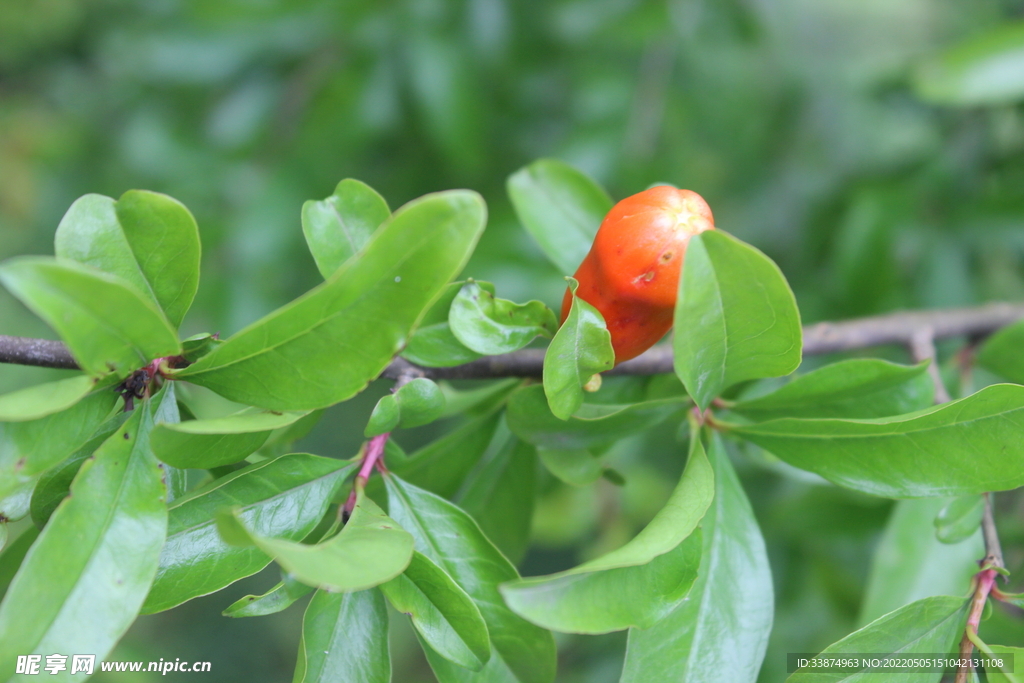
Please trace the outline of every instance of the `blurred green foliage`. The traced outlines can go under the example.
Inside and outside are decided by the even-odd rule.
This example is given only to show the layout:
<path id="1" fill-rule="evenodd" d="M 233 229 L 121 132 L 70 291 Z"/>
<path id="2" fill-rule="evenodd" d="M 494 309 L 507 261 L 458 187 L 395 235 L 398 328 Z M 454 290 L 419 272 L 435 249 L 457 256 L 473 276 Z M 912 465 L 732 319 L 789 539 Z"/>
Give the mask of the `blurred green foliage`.
<path id="1" fill-rule="evenodd" d="M 557 304 L 565 284 L 516 222 L 503 186 L 507 175 L 541 155 L 561 158 L 600 179 L 618 200 L 661 180 L 700 192 L 713 208 L 718 226 L 756 245 L 778 262 L 793 285 L 805 322 L 912 307 L 948 306 L 1024 297 L 1024 94 L 1020 0 L 658 0 L 413 0 L 328 2 L 316 0 L 3 0 L 0 4 L 0 256 L 50 252 L 54 228 L 72 200 L 89 191 L 117 197 L 132 187 L 165 192 L 184 202 L 198 219 L 204 248 L 199 297 L 182 331 L 232 332 L 318 283 L 320 276 L 303 240 L 299 211 L 304 199 L 326 197 L 344 176 L 367 181 L 395 207 L 426 192 L 466 186 L 484 194 L 491 212 L 489 229 L 465 275 L 493 280 L 504 297 Z M 776 625 L 761 681 L 779 681 L 786 651 L 816 651 L 856 626 L 873 553 L 892 505 L 820 484 L 752 453 L 738 454 L 739 468 L 767 539 L 777 590 Z M 523 565 L 525 574 L 549 573 L 624 542 L 653 515 L 679 471 L 685 447 L 667 427 L 617 445 L 608 460 L 627 480 L 621 489 L 603 480 L 585 490 L 548 480 L 536 511 L 537 543 Z M 112 659 L 200 659 L 213 661 L 212 681 L 289 679 L 297 640 L 298 609 L 258 620 L 219 618 L 231 600 L 216 595 L 167 614 L 141 618 Z M 331 411 L 302 447 L 328 456 L 354 454 L 373 403 L 386 389 L 379 387 Z M 563 681 L 617 681 L 622 634 L 597 638 L 561 637 Z M 6 293 L 0 293 L 1 333 L 53 336 Z M 1001 524 L 1011 570 L 1021 571 L 1024 528 L 1017 513 Z M 46 370 L 3 367 L 0 391 L 42 380 Z M 1017 628 L 996 609 L 990 642 L 1024 645 Z M 431 680 L 421 660 L 396 661 L 395 681 Z M 658 386 L 656 380 L 609 381 L 610 392 L 630 396 Z M 277 580 L 268 573 L 237 586 L 237 596 L 267 588 Z M 407 450 L 440 433 L 430 425 L 401 440 Z M 409 645 L 413 636 L 398 625 L 395 641 Z"/>

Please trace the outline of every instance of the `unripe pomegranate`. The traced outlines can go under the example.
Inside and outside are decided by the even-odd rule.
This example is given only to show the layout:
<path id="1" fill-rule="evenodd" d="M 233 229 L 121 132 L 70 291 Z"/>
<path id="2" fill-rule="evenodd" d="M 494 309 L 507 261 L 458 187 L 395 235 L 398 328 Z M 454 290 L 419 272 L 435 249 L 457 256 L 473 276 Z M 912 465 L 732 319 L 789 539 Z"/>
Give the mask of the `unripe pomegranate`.
<path id="1" fill-rule="evenodd" d="M 712 212 L 701 196 L 689 190 L 682 190 L 667 186 L 657 186 L 624 199 L 616 204 L 605 217 L 597 233 L 593 244 L 574 276 L 580 284 L 576 295 L 601 311 L 611 335 L 616 364 L 637 356 L 660 340 L 671 329 L 681 269 L 687 245 L 692 236 L 714 228 Z M 573 298 L 568 288 L 562 303 L 561 320 L 565 322 Z"/>

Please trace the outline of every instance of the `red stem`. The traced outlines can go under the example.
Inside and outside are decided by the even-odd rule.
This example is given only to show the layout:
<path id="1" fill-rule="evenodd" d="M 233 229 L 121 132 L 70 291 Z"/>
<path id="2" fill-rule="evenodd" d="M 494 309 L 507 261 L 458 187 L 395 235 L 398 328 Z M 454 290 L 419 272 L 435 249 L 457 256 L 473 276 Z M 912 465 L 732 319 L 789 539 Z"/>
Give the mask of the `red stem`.
<path id="1" fill-rule="evenodd" d="M 357 490 L 367 482 L 375 467 L 383 466 L 383 456 L 389 433 L 385 433 L 371 438 L 366 447 L 359 471 L 356 476 L 353 489 L 343 507 L 343 514 L 345 521 L 350 516 L 356 504 Z"/>
<path id="2" fill-rule="evenodd" d="M 974 643 L 970 638 L 969 633 L 977 634 L 981 619 L 988 597 L 994 586 L 996 577 L 998 573 L 995 569 L 984 569 L 976 575 L 977 582 L 968 618 L 966 623 L 965 632 L 960 644 L 959 653 L 961 659 L 969 659 L 973 653 Z M 955 683 L 966 683 L 972 666 L 963 666 L 958 670 Z"/>

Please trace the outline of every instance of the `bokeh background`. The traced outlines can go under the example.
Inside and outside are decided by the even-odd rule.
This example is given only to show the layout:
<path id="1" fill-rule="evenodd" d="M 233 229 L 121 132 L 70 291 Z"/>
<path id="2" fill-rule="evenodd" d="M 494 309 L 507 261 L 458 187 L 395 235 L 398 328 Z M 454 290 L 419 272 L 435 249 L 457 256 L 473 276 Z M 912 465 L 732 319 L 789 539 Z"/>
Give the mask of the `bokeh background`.
<path id="1" fill-rule="evenodd" d="M 426 192 L 464 186 L 482 192 L 490 208 L 489 228 L 466 274 L 496 282 L 501 297 L 558 302 L 564 283 L 517 223 L 504 189 L 506 176 L 539 156 L 556 156 L 591 173 L 619 199 L 661 180 L 698 191 L 710 202 L 719 226 L 760 247 L 778 262 L 794 287 L 806 323 L 893 310 L 1024 299 L 1024 2 L 1017 0 L 390 0 L 0 0 L 0 257 L 52 251 L 52 234 L 71 201 L 89 191 L 115 196 L 134 187 L 165 192 L 183 201 L 199 220 L 204 252 L 200 293 L 183 331 L 231 333 L 315 285 L 320 279 L 302 238 L 298 212 L 304 199 L 326 197 L 345 176 L 367 181 L 395 207 Z M 781 681 L 785 651 L 816 651 L 855 628 L 863 618 L 872 557 L 892 510 L 892 503 L 825 487 L 740 453 L 737 460 L 769 545 L 777 597 L 776 625 L 761 681 Z M 671 427 L 619 447 L 611 456 L 628 484 L 572 490 L 548 481 L 537 506 L 534 545 L 523 566 L 525 574 L 554 571 L 628 538 L 654 513 L 679 471 L 682 453 Z M 206 681 L 286 681 L 292 677 L 302 606 L 266 618 L 230 620 L 218 615 L 232 600 L 275 583 L 273 569 L 217 595 L 138 622 L 111 658 L 210 660 Z M 624 637 L 562 638 L 560 682 L 616 682 Z M 387 387 L 373 386 L 365 395 L 332 410 L 300 447 L 326 456 L 351 457 L 373 402 Z M 406 627 L 395 625 L 395 681 L 432 681 Z M 6 293 L 0 291 L 0 333 L 52 337 L 52 333 Z M 1003 511 L 1002 531 L 1010 562 L 1023 563 L 1024 508 L 1018 499 Z M 915 582 L 941 584 L 948 549 L 909 545 L 908 554 L 938 552 Z M 0 391 L 43 380 L 51 370 L 0 367 Z M 1024 646 L 1024 627 L 997 610 L 991 641 Z M 119 674 L 95 681 L 160 681 L 160 676 Z M 403 439 L 408 448 L 438 433 L 428 427 Z"/>

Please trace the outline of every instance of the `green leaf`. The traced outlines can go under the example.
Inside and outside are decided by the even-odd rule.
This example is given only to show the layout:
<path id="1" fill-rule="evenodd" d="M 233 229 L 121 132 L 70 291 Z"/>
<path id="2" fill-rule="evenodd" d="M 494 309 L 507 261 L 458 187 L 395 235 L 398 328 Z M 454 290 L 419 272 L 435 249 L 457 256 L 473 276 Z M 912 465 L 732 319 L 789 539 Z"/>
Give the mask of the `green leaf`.
<path id="1" fill-rule="evenodd" d="M 449 314 L 452 303 L 461 290 L 464 282 L 452 282 L 444 289 L 440 297 L 430 307 L 411 336 L 402 352 L 402 357 L 411 362 L 426 367 L 448 367 L 468 363 L 483 356 L 469 349 L 456 338 L 451 329 L 449 322 Z M 492 284 L 485 282 L 476 282 L 480 287 L 493 294 L 495 289 Z"/>
<path id="2" fill-rule="evenodd" d="M 876 418 L 904 414 L 932 406 L 934 398 L 934 384 L 926 371 L 927 363 L 911 366 L 903 366 L 876 359 L 853 359 L 834 363 L 800 376 L 774 392 L 735 404 L 731 410 L 757 421 L 788 417 L 811 418 Z"/>
<path id="3" fill-rule="evenodd" d="M 30 421 L 7 423 L 0 423 L 0 499 L 6 498 L 13 490 L 22 486 L 44 471 L 66 459 L 90 440 L 97 429 L 110 415 L 118 398 L 116 393 L 107 387 L 95 391 L 66 410 Z"/>
<path id="4" fill-rule="evenodd" d="M 350 178 L 340 181 L 332 195 L 323 200 L 310 200 L 304 203 L 301 214 L 302 227 L 307 243 L 322 276 L 326 279 L 351 257 L 364 247 L 378 227 L 390 217 L 390 210 L 384 198 L 365 183 Z"/>
<path id="5" fill-rule="evenodd" d="M 60 222 L 55 237 L 55 252 L 58 257 L 73 260 L 119 277 L 162 309 L 173 326 L 177 328 L 190 306 L 198 287 L 201 248 L 197 224 L 187 208 L 175 199 L 165 195 L 142 190 L 129 190 L 118 200 L 96 194 L 87 194 L 75 201 Z"/>
<path id="6" fill-rule="evenodd" d="M 5 521 L 18 521 L 29 515 L 32 493 L 40 475 L 33 477 L 21 478 L 17 481 L 3 483 L 8 492 L 4 497 L 0 498 L 0 518 Z"/>
<path id="7" fill-rule="evenodd" d="M 29 527 L 13 540 L 8 542 L 0 552 L 0 600 L 5 595 L 13 579 L 30 549 L 40 533 L 39 529 L 35 527 Z"/>
<path id="8" fill-rule="evenodd" d="M 707 454 L 714 471 L 715 493 L 713 501 L 701 523 L 703 547 L 697 579 L 687 598 L 663 619 L 648 629 L 630 629 L 621 683 L 646 683 L 650 681 L 745 683 L 756 679 L 764 656 L 773 619 L 773 584 L 765 544 L 749 502 L 726 454 L 720 437 L 713 434 Z"/>
<path id="9" fill-rule="evenodd" d="M 548 259 L 564 274 L 573 273 L 587 254 L 605 214 L 612 208 L 612 199 L 597 183 L 578 170 L 556 159 L 540 159 L 512 174 L 507 181 L 507 190 L 520 221 L 537 242 Z"/>
<path id="10" fill-rule="evenodd" d="M 361 391 L 371 379 L 376 378 L 402 346 L 426 308 L 465 264 L 485 225 L 486 211 L 482 199 L 474 192 L 458 190 L 429 195 L 401 207 L 377 233 L 355 259 L 349 260 L 319 287 L 241 331 L 194 364 L 175 374 L 213 390 L 229 399 L 274 410 L 315 410 L 342 401 Z"/>
<path id="11" fill-rule="evenodd" d="M 935 515 L 946 504 L 946 499 L 930 498 L 917 500 L 900 500 L 894 507 L 874 555 L 858 621 L 862 625 L 917 600 L 938 595 L 965 594 L 969 588 L 971 579 L 978 570 L 977 560 L 985 554 L 979 529 L 975 527 L 975 536 L 968 541 L 951 546 L 937 541 L 932 525 Z"/>
<path id="12" fill-rule="evenodd" d="M 297 663 L 293 683 L 334 683 L 344 681 L 363 683 L 391 683 L 391 665 L 388 641 L 388 616 L 386 603 L 378 588 L 364 591 L 335 594 L 319 589 L 309 603 L 304 616 Z"/>
<path id="13" fill-rule="evenodd" d="M 976 360 L 979 365 L 1018 384 L 1024 384 L 1024 355 L 1021 351 L 1024 346 L 1024 321 L 1019 321 L 1000 330 L 987 339 L 978 352 Z"/>
<path id="14" fill-rule="evenodd" d="M 569 570 L 542 577 L 534 577 L 508 582 L 501 586 L 502 595 L 511 609 L 535 624 L 561 632 L 597 634 L 633 627 L 649 627 L 668 614 L 686 595 L 696 578 L 701 552 L 701 533 L 693 533 L 714 497 L 714 473 L 698 437 L 693 436 L 686 469 L 666 505 L 634 539 L 616 550 Z"/>
<path id="15" fill-rule="evenodd" d="M 551 413 L 542 386 L 534 385 L 518 389 L 509 398 L 507 416 L 509 427 L 520 438 L 539 447 L 553 449 L 583 449 L 606 444 L 657 425 L 672 416 L 681 414 L 686 406 L 685 398 L 671 398 L 626 405 L 583 404 L 568 421 L 563 421 Z"/>
<path id="16" fill-rule="evenodd" d="M 249 595 L 240 599 L 231 605 L 222 612 L 223 616 L 235 618 L 264 616 L 280 612 L 293 604 L 299 599 L 316 589 L 297 581 L 282 581 L 261 596 Z"/>
<path id="17" fill-rule="evenodd" d="M 958 106 L 985 106 L 1011 104 L 1024 99 L 1024 23 L 1017 21 L 1002 24 L 985 33 L 972 37 L 924 64 L 915 73 L 914 84 L 916 92 L 922 99 L 935 104 Z"/>
<path id="18" fill-rule="evenodd" d="M 591 305 L 576 296 L 578 282 L 573 278 L 568 278 L 572 299 L 570 311 L 563 325 L 559 328 L 545 354 L 543 366 L 543 386 L 552 414 L 565 421 L 578 410 L 583 402 L 583 387 L 593 375 L 611 369 L 615 362 L 615 355 L 611 343 L 611 337 L 601 313 Z"/>
<path id="19" fill-rule="evenodd" d="M 738 435 L 753 442 L 794 466 L 814 472 L 836 484 L 875 495 L 894 497 L 920 497 L 951 496 L 1017 488 L 1024 483 L 1024 470 L 1018 466 L 1024 454 L 1024 386 L 1004 384 L 986 387 L 972 396 L 908 415 L 868 420 L 810 419 L 781 419 L 748 426 L 722 425 Z"/>
<path id="20" fill-rule="evenodd" d="M 390 440 L 386 458 L 389 469 L 397 475 L 419 487 L 424 488 L 445 498 L 453 498 L 468 474 L 481 458 L 494 437 L 500 415 L 496 411 L 472 419 L 461 426 L 404 458 L 395 458 L 390 455 L 394 452 L 394 443 Z"/>
<path id="21" fill-rule="evenodd" d="M 534 447 L 521 441 L 517 437 L 512 437 L 468 479 L 459 500 L 459 505 L 475 519 L 487 537 L 515 564 L 521 561 L 527 549 L 536 493 L 536 452 Z"/>
<path id="22" fill-rule="evenodd" d="M 221 508 L 241 506 L 241 517 L 247 527 L 260 535 L 299 540 L 307 537 L 323 518 L 329 504 L 346 478 L 356 467 L 353 463 L 306 454 L 290 454 L 255 464 L 215 480 L 175 501 L 169 507 L 168 538 L 160 557 L 160 564 L 155 582 L 143 608 L 144 613 L 164 611 L 196 597 L 217 591 L 240 579 L 258 572 L 272 561 L 267 554 L 255 547 L 237 547 L 226 544 L 216 532 L 216 514 Z"/>
<path id="23" fill-rule="evenodd" d="M 458 665 L 445 658 L 436 652 L 422 638 L 418 638 L 430 667 L 439 683 L 519 683 L 520 681 L 506 663 L 500 656 L 492 656 L 480 671 L 472 671 Z"/>
<path id="24" fill-rule="evenodd" d="M 201 333 L 182 340 L 182 356 L 191 363 L 193 363 L 212 351 L 216 347 L 224 343 L 219 337 L 206 333 Z"/>
<path id="25" fill-rule="evenodd" d="M 1024 593 L 1011 594 L 1001 593 L 999 599 L 1003 601 L 1016 606 L 1024 610 Z"/>
<path id="26" fill-rule="evenodd" d="M 466 592 L 442 569 L 423 554 L 414 552 L 411 562 L 403 574 L 381 586 L 381 590 L 396 610 L 409 616 L 418 634 L 434 651 L 458 665 L 478 672 L 490 658 L 490 642 L 486 625 L 478 608 Z"/>
<path id="27" fill-rule="evenodd" d="M 937 596 L 922 599 L 884 616 L 826 648 L 820 656 L 824 657 L 858 653 L 883 653 L 897 655 L 951 652 L 962 634 L 970 601 L 957 597 Z M 879 674 L 868 672 L 837 674 L 822 670 L 799 670 L 786 679 L 787 683 L 848 683 L 877 681 Z M 941 671 L 925 676 L 919 673 L 891 673 L 884 674 L 886 683 L 937 683 L 942 677 Z"/>
<path id="28" fill-rule="evenodd" d="M 414 536 L 417 549 L 445 570 L 476 602 L 487 625 L 494 651 L 492 659 L 502 659 L 514 673 L 519 683 L 551 683 L 555 677 L 556 655 L 554 641 L 550 633 L 533 625 L 516 615 L 506 607 L 498 590 L 498 584 L 518 578 L 516 570 L 487 539 L 469 515 L 451 503 L 435 495 L 411 485 L 394 476 L 386 476 L 385 481 L 388 489 L 391 516 Z"/>
<path id="29" fill-rule="evenodd" d="M 70 378 L 33 386 L 0 396 L 0 422 L 17 422 L 38 419 L 70 408 L 92 391 L 96 385 L 96 380 L 86 375 L 77 375 Z"/>
<path id="30" fill-rule="evenodd" d="M 604 468 L 596 457 L 589 451 L 585 449 L 578 449 L 562 450 L 542 448 L 538 448 L 537 453 L 544 465 L 552 474 L 565 483 L 575 486 L 588 486 L 601 478 Z"/>
<path id="31" fill-rule="evenodd" d="M 403 530 L 357 487 L 358 492 L 356 504 L 351 516 L 339 534 L 328 540 L 312 545 L 255 534 L 239 519 L 239 509 L 221 514 L 217 519 L 218 530 L 226 541 L 235 545 L 255 545 L 276 560 L 284 570 L 303 583 L 334 592 L 361 591 L 388 581 L 404 571 L 410 561 L 413 550 L 413 537 Z"/>
<path id="32" fill-rule="evenodd" d="M 60 261 L 47 257 L 19 257 L 0 264 L 0 282 L 30 309 L 48 323 L 65 341 L 78 364 L 90 375 L 101 376 L 111 373 L 123 378 L 156 358 L 180 354 L 181 348 L 174 329 L 154 303 L 145 299 L 120 278 L 71 261 Z"/>
<path id="33" fill-rule="evenodd" d="M 381 397 L 370 418 L 364 436 L 369 438 L 392 431 L 397 428 L 410 428 L 424 425 L 434 421 L 443 413 L 445 406 L 445 396 L 434 382 L 425 378 L 417 378 L 400 387 L 396 393 Z"/>
<path id="34" fill-rule="evenodd" d="M 551 338 L 558 328 L 558 322 L 553 311 L 541 302 L 536 300 L 521 304 L 495 297 L 493 293 L 473 281 L 467 281 L 451 303 L 449 318 L 451 332 L 464 346 L 477 353 L 487 355 L 510 353 L 523 348 L 538 336 Z"/>
<path id="35" fill-rule="evenodd" d="M 986 668 L 986 674 L 989 683 L 1021 683 L 1024 679 L 1024 648 L 998 645 L 988 645 L 991 655 L 997 658 L 1005 658 L 1007 666 L 1003 667 L 992 667 Z"/>
<path id="36" fill-rule="evenodd" d="M 191 468 L 206 469 L 240 461 L 263 446 L 273 430 L 291 425 L 308 413 L 302 412 L 275 413 L 252 408 L 247 408 L 237 413 L 221 418 L 188 421 L 170 424 L 158 422 L 153 431 L 151 442 L 154 453 L 161 461 L 178 468 Z"/>
<path id="37" fill-rule="evenodd" d="M 781 271 L 769 258 L 756 249 L 720 231 L 708 231 L 692 238 L 687 247 L 674 317 L 675 334 L 673 343 L 675 371 L 702 411 L 725 388 L 746 380 L 787 375 L 798 367 L 801 359 L 802 333 L 796 301 Z"/>
<path id="38" fill-rule="evenodd" d="M 60 505 L 26 557 L 0 605 L 0 671 L 13 672 L 18 654 L 89 653 L 102 660 L 133 622 L 154 578 L 168 523 L 161 472 L 148 447 L 148 435 L 152 425 L 152 403 L 147 401 L 110 437 L 82 467 L 73 484 L 70 497 Z"/>
<path id="39" fill-rule="evenodd" d="M 121 412 L 116 414 L 97 428 L 90 440 L 64 461 L 44 472 L 39 478 L 33 490 L 30 505 L 30 511 L 33 522 L 39 528 L 43 527 L 61 502 L 68 496 L 72 482 L 84 462 L 113 434 L 117 431 L 130 416 L 130 414 Z"/>
<path id="40" fill-rule="evenodd" d="M 956 544 L 978 532 L 983 517 L 985 504 L 983 496 L 975 494 L 960 497 L 953 499 L 942 508 L 935 517 L 934 522 L 937 539 L 943 543 L 950 544 Z"/>

